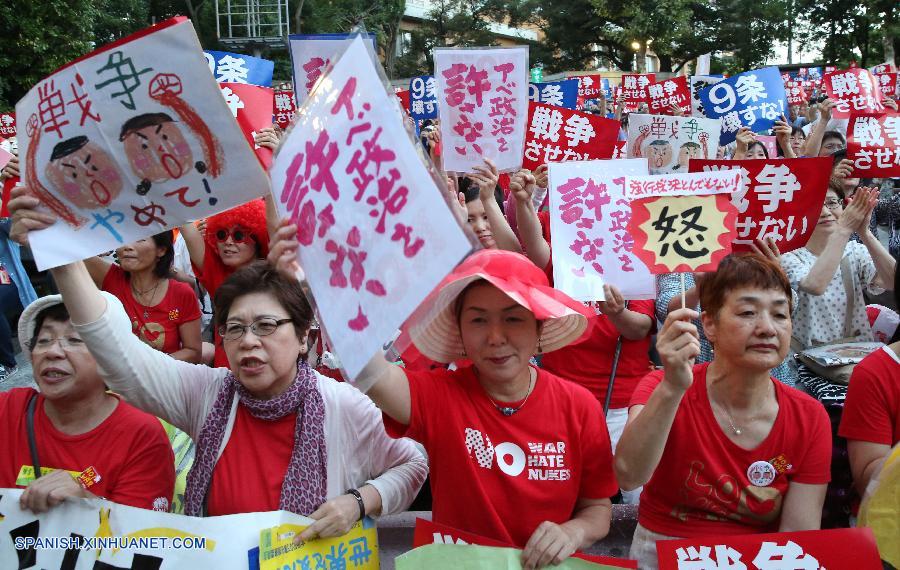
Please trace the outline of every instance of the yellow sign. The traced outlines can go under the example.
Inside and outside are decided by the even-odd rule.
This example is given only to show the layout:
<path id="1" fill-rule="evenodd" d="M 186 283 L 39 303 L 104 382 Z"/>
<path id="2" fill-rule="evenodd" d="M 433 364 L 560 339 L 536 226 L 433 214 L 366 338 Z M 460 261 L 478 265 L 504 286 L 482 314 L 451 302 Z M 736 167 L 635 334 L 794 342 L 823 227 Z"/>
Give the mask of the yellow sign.
<path id="1" fill-rule="evenodd" d="M 327 567 L 332 568 L 351 568 L 361 570 L 379 570 L 379 558 L 377 533 L 374 521 L 368 517 L 353 526 L 347 534 L 334 538 L 321 538 L 297 545 L 293 542 L 294 537 L 304 531 L 308 526 L 292 524 L 285 524 L 262 530 L 260 534 L 260 570 L 283 570 L 283 568 L 294 568 L 294 563 L 299 561 L 298 567 L 307 568 Z"/>
<path id="2" fill-rule="evenodd" d="M 15 484 L 17 486 L 27 487 L 29 485 L 35 480 L 35 473 L 33 465 L 22 465 L 17 477 Z M 59 469 L 54 468 L 42 467 L 41 470 L 41 475 L 44 476 Z M 82 473 L 78 471 L 68 471 L 74 478 L 79 478 Z"/>

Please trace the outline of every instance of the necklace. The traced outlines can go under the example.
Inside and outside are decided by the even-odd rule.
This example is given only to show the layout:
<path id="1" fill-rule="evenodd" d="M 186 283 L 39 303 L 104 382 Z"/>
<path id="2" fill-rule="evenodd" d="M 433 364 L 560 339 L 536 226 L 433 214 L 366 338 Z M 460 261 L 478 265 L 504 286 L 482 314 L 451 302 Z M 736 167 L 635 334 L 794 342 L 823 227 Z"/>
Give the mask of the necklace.
<path id="1" fill-rule="evenodd" d="M 134 285 L 132 281 L 130 284 L 136 300 L 142 305 L 145 305 L 143 304 L 138 296 L 143 297 L 148 292 L 152 291 L 150 298 L 151 303 L 158 288 L 162 282 L 162 279 L 159 279 L 154 286 L 143 291 L 138 290 Z M 149 318 L 149 312 L 148 307 L 144 306 L 143 317 L 145 320 Z"/>
<path id="2" fill-rule="evenodd" d="M 529 397 L 532 391 L 534 380 L 531 369 L 529 369 L 529 374 L 530 378 L 528 391 L 524 399 L 520 405 L 516 407 L 501 406 L 494 401 L 486 391 L 485 392 L 489 400 L 501 414 L 507 417 L 511 416 L 523 408 Z"/>

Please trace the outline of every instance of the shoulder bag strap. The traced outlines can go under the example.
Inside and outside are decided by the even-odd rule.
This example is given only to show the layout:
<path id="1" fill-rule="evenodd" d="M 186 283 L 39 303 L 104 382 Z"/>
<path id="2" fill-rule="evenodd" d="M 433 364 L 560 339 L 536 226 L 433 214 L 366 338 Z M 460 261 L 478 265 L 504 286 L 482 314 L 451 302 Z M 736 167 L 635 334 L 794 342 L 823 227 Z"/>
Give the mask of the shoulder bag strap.
<path id="1" fill-rule="evenodd" d="M 27 428 L 27 432 L 31 457 L 34 469 L 34 476 L 36 480 L 42 475 L 38 454 L 34 426 L 34 416 L 38 398 L 38 393 L 34 393 L 28 403 L 26 415 Z"/>
<path id="2" fill-rule="evenodd" d="M 847 298 L 847 303 L 843 334 L 843 339 L 849 339 L 855 336 L 852 330 L 852 326 L 855 309 L 856 301 L 853 283 L 852 269 L 851 264 L 850 257 L 845 255 L 842 259 L 840 264 L 840 268 Z"/>

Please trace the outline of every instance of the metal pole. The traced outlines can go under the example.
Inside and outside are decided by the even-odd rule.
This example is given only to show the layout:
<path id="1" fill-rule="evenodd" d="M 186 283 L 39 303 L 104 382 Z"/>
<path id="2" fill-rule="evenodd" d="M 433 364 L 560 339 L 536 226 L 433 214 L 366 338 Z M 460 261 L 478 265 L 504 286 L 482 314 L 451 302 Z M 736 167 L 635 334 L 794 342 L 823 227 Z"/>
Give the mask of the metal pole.
<path id="1" fill-rule="evenodd" d="M 620 334 L 617 340 L 613 358 L 609 380 L 603 406 L 604 419 L 608 412 L 615 379 L 623 341 L 622 335 Z M 625 300 L 625 308 L 627 311 L 629 301 Z"/>

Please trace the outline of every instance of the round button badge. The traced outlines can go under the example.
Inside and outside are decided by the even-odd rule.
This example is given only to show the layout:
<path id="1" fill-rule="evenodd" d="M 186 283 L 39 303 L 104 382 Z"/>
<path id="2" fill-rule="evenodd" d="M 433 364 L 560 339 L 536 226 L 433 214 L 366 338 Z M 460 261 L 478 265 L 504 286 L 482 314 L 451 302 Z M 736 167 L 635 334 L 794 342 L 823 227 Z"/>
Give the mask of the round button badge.
<path id="1" fill-rule="evenodd" d="M 756 461 L 750 465 L 747 471 L 747 476 L 749 480 L 754 486 L 761 487 L 769 486 L 775 479 L 777 475 L 777 472 L 774 466 L 770 463 L 766 461 Z"/>

